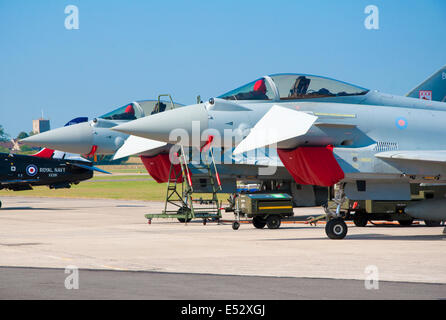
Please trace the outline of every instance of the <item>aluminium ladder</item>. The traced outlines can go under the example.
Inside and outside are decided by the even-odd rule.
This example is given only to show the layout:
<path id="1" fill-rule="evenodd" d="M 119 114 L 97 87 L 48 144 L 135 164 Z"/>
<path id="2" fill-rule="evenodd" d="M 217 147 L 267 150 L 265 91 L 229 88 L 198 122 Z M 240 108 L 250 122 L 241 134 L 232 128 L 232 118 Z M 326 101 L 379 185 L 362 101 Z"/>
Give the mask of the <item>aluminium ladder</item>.
<path id="1" fill-rule="evenodd" d="M 218 199 L 217 194 L 221 189 L 221 182 L 217 170 L 213 153 L 212 148 L 209 148 L 205 161 L 200 161 L 200 165 L 194 167 L 195 169 L 204 170 L 206 175 L 209 179 L 212 192 L 212 198 L 204 200 L 194 200 L 193 197 L 194 192 L 192 182 L 190 169 L 189 169 L 183 146 L 181 146 L 178 155 L 179 163 L 181 170 L 175 170 L 174 164 L 171 163 L 167 185 L 164 209 L 161 214 L 146 214 L 145 216 L 150 224 L 153 218 L 173 218 L 177 219 L 181 222 L 187 223 L 193 219 L 202 219 L 204 225 L 208 219 L 219 221 L 221 218 L 221 204 Z M 200 206 L 194 207 L 194 202 L 200 203 Z M 209 153 L 211 155 L 209 160 Z"/>

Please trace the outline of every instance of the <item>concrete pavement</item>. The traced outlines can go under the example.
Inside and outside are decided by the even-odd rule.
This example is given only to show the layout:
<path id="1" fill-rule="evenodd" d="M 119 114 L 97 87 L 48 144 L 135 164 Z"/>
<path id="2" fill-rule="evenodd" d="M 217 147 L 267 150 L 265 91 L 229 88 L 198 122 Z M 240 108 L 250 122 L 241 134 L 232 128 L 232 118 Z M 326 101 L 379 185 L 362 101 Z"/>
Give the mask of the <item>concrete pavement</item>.
<path id="1" fill-rule="evenodd" d="M 430 228 L 423 225 L 409 227 L 389 226 L 349 227 L 349 233 L 345 240 L 328 240 L 323 225 L 284 224 L 279 230 L 259 230 L 248 224 L 243 224 L 238 231 L 233 231 L 230 224 L 218 225 L 210 222 L 205 226 L 200 222 L 181 224 L 173 220 L 155 220 L 149 226 L 143 214 L 161 212 L 163 204 L 158 202 L 42 198 L 22 197 L 2 197 L 3 207 L 0 211 L 0 266 L 10 266 L 52 268 L 64 268 L 69 265 L 84 269 L 153 271 L 160 272 L 223 275 L 304 278 L 346 279 L 364 281 L 369 274 L 368 267 L 376 268 L 379 281 L 446 284 L 446 236 L 442 234 L 442 228 Z M 318 215 L 323 211 L 319 208 L 295 209 L 298 215 Z M 232 214 L 227 214 L 226 218 L 232 218 Z"/>

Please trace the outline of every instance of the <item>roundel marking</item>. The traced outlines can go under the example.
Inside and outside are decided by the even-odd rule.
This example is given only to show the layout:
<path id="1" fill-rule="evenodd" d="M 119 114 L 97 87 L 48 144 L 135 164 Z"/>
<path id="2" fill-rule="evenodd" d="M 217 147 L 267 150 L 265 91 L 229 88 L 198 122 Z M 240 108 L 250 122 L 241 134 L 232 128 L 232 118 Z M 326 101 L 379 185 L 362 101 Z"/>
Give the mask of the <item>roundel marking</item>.
<path id="1" fill-rule="evenodd" d="M 406 129 L 408 125 L 408 123 L 406 119 L 402 117 L 400 117 L 396 119 L 395 123 L 397 127 L 397 128 L 402 129 Z"/>
<path id="2" fill-rule="evenodd" d="M 26 171 L 27 175 L 31 176 L 35 176 L 36 175 L 38 171 L 37 166 L 36 166 L 32 164 L 26 167 Z"/>

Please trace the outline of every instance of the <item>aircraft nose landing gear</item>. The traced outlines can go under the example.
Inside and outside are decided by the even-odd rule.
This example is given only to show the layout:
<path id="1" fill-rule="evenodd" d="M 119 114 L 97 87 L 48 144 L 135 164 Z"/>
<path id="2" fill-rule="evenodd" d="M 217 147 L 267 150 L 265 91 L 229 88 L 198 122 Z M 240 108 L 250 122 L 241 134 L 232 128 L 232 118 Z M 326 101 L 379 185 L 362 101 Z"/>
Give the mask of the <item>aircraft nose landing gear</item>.
<path id="1" fill-rule="evenodd" d="M 336 186 L 337 188 L 334 199 L 333 200 L 336 204 L 336 210 L 334 211 L 327 207 L 325 208 L 327 219 L 325 230 L 327 235 L 330 239 L 343 239 L 347 234 L 348 228 L 341 214 L 341 208 L 346 199 L 344 191 L 345 184 L 341 183 Z"/>
<path id="2" fill-rule="evenodd" d="M 334 218 L 328 221 L 326 225 L 325 229 L 327 236 L 331 239 L 342 239 L 346 236 L 348 229 L 342 217 L 338 217 L 340 218 Z"/>

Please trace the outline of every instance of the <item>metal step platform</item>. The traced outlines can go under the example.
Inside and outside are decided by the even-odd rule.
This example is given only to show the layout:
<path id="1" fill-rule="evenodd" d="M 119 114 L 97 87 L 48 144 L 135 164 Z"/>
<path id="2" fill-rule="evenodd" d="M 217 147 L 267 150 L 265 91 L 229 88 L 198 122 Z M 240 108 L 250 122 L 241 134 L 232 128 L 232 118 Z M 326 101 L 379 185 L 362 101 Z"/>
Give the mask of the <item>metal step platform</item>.
<path id="1" fill-rule="evenodd" d="M 216 194 L 221 190 L 221 186 L 212 149 L 210 146 L 206 157 L 198 167 L 203 170 L 210 181 L 212 192 L 212 197 L 208 199 L 194 199 L 194 193 L 190 171 L 183 147 L 181 147 L 177 155 L 181 171 L 174 170 L 174 164 L 171 163 L 169 174 L 169 179 L 167 183 L 165 204 L 164 209 L 161 214 L 146 214 L 145 217 L 150 225 L 153 219 L 176 219 L 183 223 L 187 223 L 194 219 L 202 219 L 204 225 L 209 220 L 220 222 L 218 221 L 222 218 L 221 211 L 221 205 Z M 194 206 L 195 202 L 199 206 Z"/>

